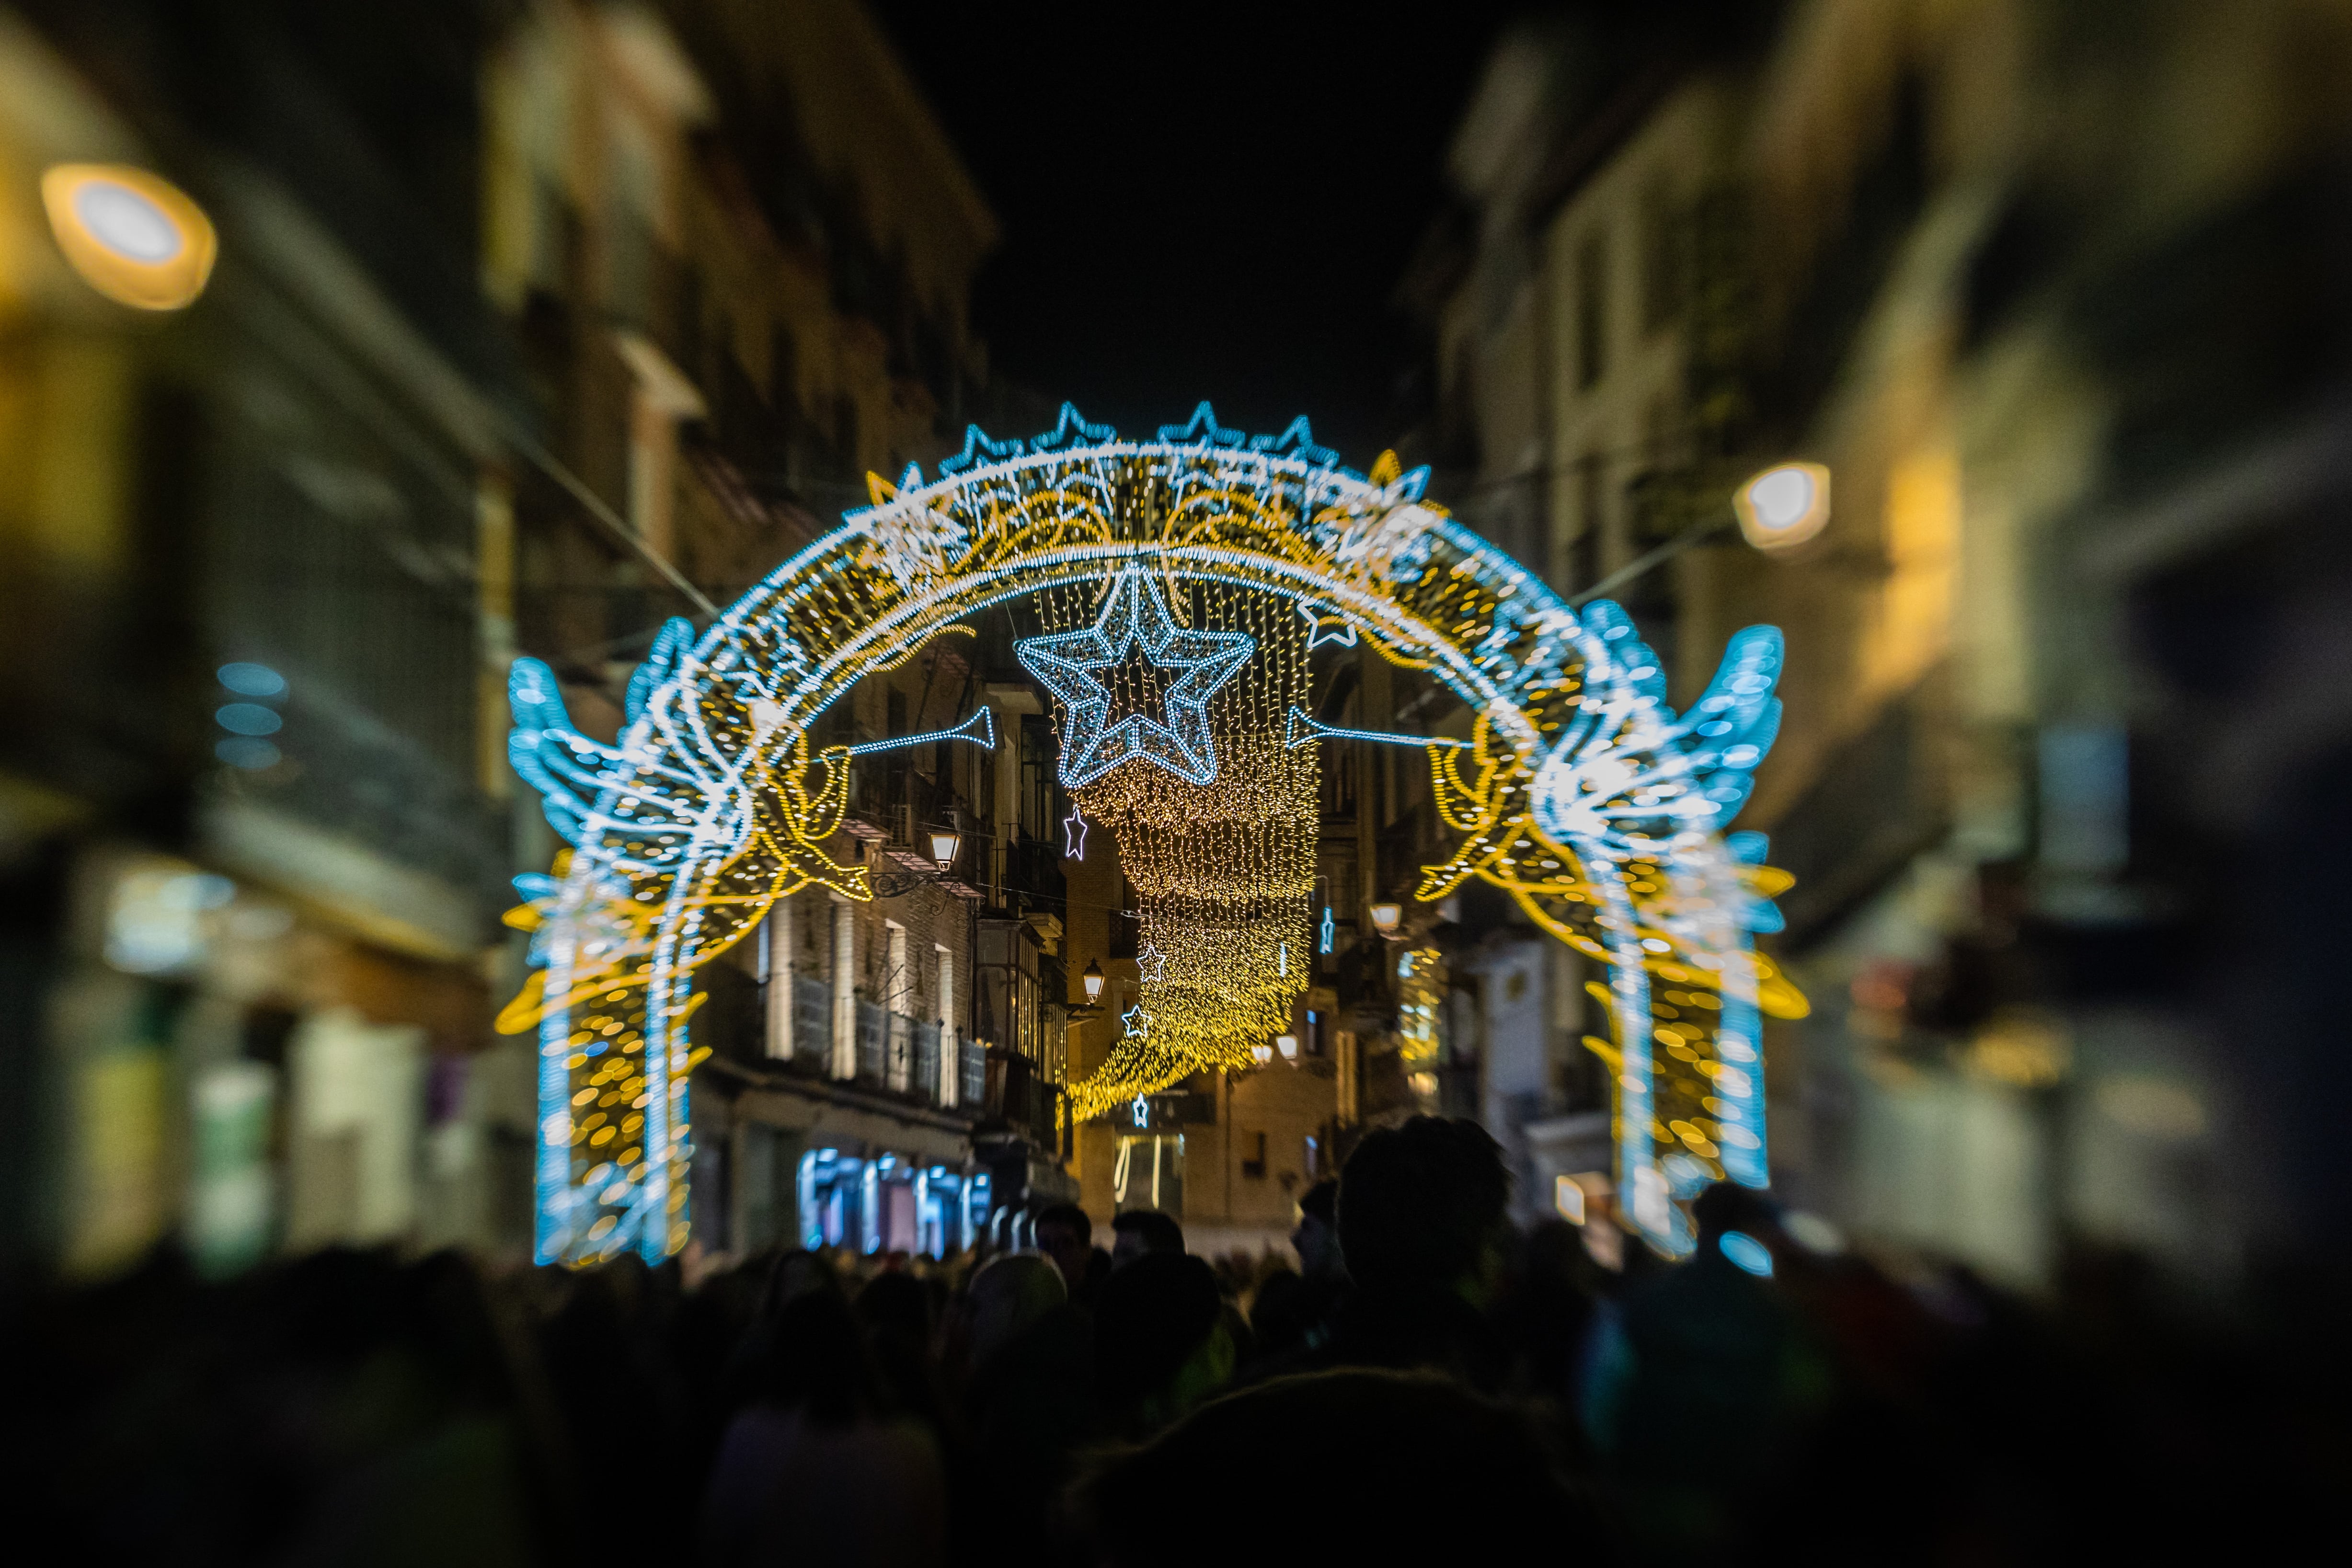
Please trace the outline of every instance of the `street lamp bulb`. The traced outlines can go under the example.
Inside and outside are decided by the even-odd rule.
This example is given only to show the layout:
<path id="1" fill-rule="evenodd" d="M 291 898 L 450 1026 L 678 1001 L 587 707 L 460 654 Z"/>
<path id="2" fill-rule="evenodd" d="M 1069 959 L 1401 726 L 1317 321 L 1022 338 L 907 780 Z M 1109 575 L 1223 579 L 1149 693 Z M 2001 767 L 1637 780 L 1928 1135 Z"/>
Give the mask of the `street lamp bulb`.
<path id="1" fill-rule="evenodd" d="M 1091 1002 L 1098 1001 L 1105 988 L 1106 979 L 1097 961 L 1090 960 L 1082 975 L 1082 982 L 1087 1000 Z"/>
<path id="2" fill-rule="evenodd" d="M 1251 1055 L 1254 1062 L 1260 1067 L 1269 1064 L 1274 1055 L 1274 1048 L 1270 1045 L 1262 1042 L 1251 1046 Z"/>
<path id="3" fill-rule="evenodd" d="M 1770 466 L 1748 479 L 1735 495 L 1734 506 L 1746 538 L 1757 548 L 1770 550 L 1788 549 L 1810 539 L 1821 531 L 1829 516 L 1830 471 L 1820 464 L 1791 462 Z"/>
<path id="4" fill-rule="evenodd" d="M 175 185 L 144 170 L 122 165 L 59 164 L 44 171 L 40 186 L 53 235 L 72 268 L 99 293 L 134 308 L 161 311 L 182 308 L 202 294 L 215 259 L 217 240 L 211 222 L 200 207 Z"/>
<path id="5" fill-rule="evenodd" d="M 1393 903 L 1379 903 L 1371 905 L 1370 909 L 1370 917 L 1375 926 L 1382 936 L 1391 935 L 1399 928 L 1402 912 L 1400 904 Z"/>
<path id="6" fill-rule="evenodd" d="M 929 836 L 932 858 L 943 873 L 956 861 L 961 847 L 961 833 L 952 830 L 934 831 Z"/>
<path id="7" fill-rule="evenodd" d="M 1286 1033 L 1276 1037 L 1275 1044 L 1284 1061 L 1295 1062 L 1298 1050 L 1298 1040 L 1294 1034 Z"/>

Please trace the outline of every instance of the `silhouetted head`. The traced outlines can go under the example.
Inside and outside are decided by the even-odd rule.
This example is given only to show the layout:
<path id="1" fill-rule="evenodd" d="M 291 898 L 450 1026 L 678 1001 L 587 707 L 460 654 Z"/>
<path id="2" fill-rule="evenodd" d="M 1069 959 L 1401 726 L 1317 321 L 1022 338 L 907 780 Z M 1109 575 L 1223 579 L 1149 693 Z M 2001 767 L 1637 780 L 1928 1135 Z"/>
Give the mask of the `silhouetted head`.
<path id="1" fill-rule="evenodd" d="M 1691 1203 L 1690 1214 L 1702 1241 L 1713 1240 L 1727 1231 L 1738 1230 L 1761 1240 L 1777 1224 L 1777 1210 L 1769 1199 L 1749 1189 L 1727 1182 L 1717 1182 L 1704 1189 Z"/>
<path id="2" fill-rule="evenodd" d="M 1181 1227 L 1174 1218 L 1159 1210 L 1134 1210 L 1120 1214 L 1112 1221 L 1115 1237 L 1111 1256 L 1114 1270 L 1123 1269 L 1142 1256 L 1171 1254 L 1181 1256 L 1186 1252 Z"/>
<path id="3" fill-rule="evenodd" d="M 1151 1253 L 1115 1271 L 1105 1283 L 1095 1310 L 1095 1334 L 1098 1386 L 1108 1407 L 1122 1414 L 1150 1404 L 1159 1416 L 1172 1416 L 1219 1386 L 1231 1371 L 1232 1352 L 1229 1343 L 1221 1365 L 1209 1352 L 1222 1329 L 1223 1298 L 1213 1269 L 1205 1260 L 1181 1253 Z M 1177 1387 L 1190 1372 L 1192 1387 Z"/>
<path id="4" fill-rule="evenodd" d="M 908 1273 L 894 1271 L 877 1275 L 862 1288 L 856 1300 L 856 1316 L 869 1331 L 895 1334 L 916 1345 L 928 1343 L 930 1332 L 930 1304 L 929 1292 L 923 1282 Z"/>
<path id="5" fill-rule="evenodd" d="M 784 1306 L 772 1321 L 762 1395 L 769 1402 L 788 1408 L 799 1407 L 819 1421 L 845 1423 L 882 1411 L 885 1401 L 851 1309 L 838 1291 L 816 1291 L 803 1295 Z"/>
<path id="6" fill-rule="evenodd" d="M 1337 1268 L 1340 1259 L 1336 1216 L 1339 1182 L 1328 1178 L 1316 1184 L 1298 1200 L 1299 1218 L 1290 1237 L 1303 1271 L 1312 1275 Z"/>
<path id="7" fill-rule="evenodd" d="M 1398 1128 L 1375 1130 L 1362 1139 L 1344 1167 L 1337 1200 L 1338 1228 L 1349 1272 L 1361 1286 L 1376 1289 L 1423 1287 L 1466 1290 L 1482 1285 L 1506 1235 L 1508 1179 L 1497 1145 L 1481 1127 L 1465 1120 L 1417 1116 Z"/>
<path id="8" fill-rule="evenodd" d="M 1052 1259 L 1062 1271 L 1066 1288 L 1075 1294 L 1086 1281 L 1091 1252 L 1092 1226 L 1089 1217 L 1076 1204 L 1058 1204 L 1039 1211 L 1034 1221 L 1033 1232 L 1037 1248 Z"/>
<path id="9" fill-rule="evenodd" d="M 803 1296 L 819 1291 L 839 1291 L 837 1273 L 823 1255 L 809 1250 L 794 1249 L 777 1257 L 769 1273 L 760 1311 L 763 1319 L 772 1320 L 787 1306 Z"/>
<path id="10" fill-rule="evenodd" d="M 986 1365 L 1009 1342 L 1068 1299 L 1061 1270 L 1041 1253 L 1023 1252 L 998 1257 L 974 1274 L 969 1291 L 970 1363 L 975 1370 Z"/>

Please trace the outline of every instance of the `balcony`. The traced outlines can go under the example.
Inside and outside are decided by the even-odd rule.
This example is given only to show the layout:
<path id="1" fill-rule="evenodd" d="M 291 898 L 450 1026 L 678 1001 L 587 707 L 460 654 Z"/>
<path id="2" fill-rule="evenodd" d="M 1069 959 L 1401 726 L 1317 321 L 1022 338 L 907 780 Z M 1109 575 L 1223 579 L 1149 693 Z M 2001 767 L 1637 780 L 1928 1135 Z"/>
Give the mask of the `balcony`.
<path id="1" fill-rule="evenodd" d="M 979 1114 L 986 1089 L 986 1051 L 981 1044 L 943 1025 L 893 1012 L 861 996 L 855 1002 L 854 1071 L 845 1082 L 864 1092 L 917 1106 Z M 792 1058 L 780 1060 L 765 1055 L 765 1032 L 756 1020 L 765 1005 L 765 988 L 754 986 L 751 1009 L 721 1006 L 706 1009 L 695 1026 L 720 1055 L 740 1066 L 830 1082 L 834 1046 L 834 995 L 830 984 L 818 977 L 789 976 L 793 991 Z"/>

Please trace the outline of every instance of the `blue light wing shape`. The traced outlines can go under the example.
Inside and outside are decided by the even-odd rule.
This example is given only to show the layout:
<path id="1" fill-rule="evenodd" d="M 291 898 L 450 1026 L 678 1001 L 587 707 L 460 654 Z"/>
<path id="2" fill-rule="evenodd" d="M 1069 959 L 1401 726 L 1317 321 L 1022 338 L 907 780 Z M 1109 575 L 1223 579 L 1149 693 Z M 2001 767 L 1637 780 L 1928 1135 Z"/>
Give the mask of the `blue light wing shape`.
<path id="1" fill-rule="evenodd" d="M 1703 797 L 1718 805 L 1717 822 L 1727 821 L 1744 804 L 1752 788 L 1754 771 L 1775 740 L 1783 706 L 1774 693 L 1783 659 L 1783 642 L 1776 627 L 1758 626 L 1745 629 L 1732 636 L 1716 677 L 1685 719 L 1692 770 L 1698 775 Z"/>
<path id="2" fill-rule="evenodd" d="M 557 678 L 550 667 L 537 659 L 518 658 L 511 668 L 508 694 L 516 722 L 509 739 L 509 759 L 516 773 L 541 794 L 545 815 L 560 835 L 577 847 L 592 830 L 612 827 L 655 836 L 690 826 L 687 807 L 677 797 L 696 793 L 691 780 L 583 735 L 571 722 Z"/>
<path id="3" fill-rule="evenodd" d="M 641 716 L 653 692 L 677 671 L 685 655 L 691 650 L 696 637 L 691 623 L 681 617 L 670 617 L 656 634 L 646 659 L 634 672 L 625 693 L 625 721 L 633 723 Z"/>
<path id="4" fill-rule="evenodd" d="M 1753 775 L 1776 736 L 1781 706 L 1773 692 L 1782 663 L 1783 643 L 1777 628 L 1755 625 L 1733 635 L 1714 681 L 1687 714 L 1677 719 L 1663 703 L 1664 674 L 1618 606 L 1602 601 L 1589 608 L 1585 616 L 1609 645 L 1619 697 L 1589 705 L 1538 771 L 1533 805 L 1538 825 L 1556 837 L 1626 850 L 1634 837 L 1648 841 L 1691 830 L 1719 831 L 1736 815 L 1752 789 Z"/>

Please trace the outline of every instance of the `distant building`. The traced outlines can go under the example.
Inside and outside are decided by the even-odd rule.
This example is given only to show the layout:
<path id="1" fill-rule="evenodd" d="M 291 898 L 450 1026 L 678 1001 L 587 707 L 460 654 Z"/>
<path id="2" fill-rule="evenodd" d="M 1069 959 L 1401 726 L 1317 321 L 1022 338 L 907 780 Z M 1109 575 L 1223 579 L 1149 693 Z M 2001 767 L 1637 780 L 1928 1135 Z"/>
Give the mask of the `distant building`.
<path id="1" fill-rule="evenodd" d="M 516 871 L 544 871 L 559 844 L 505 764 L 507 666 L 521 653 L 551 663 L 583 727 L 610 737 L 627 677 L 666 616 L 706 617 L 867 495 L 866 478 L 946 449 L 988 377 L 965 302 L 995 224 L 871 22 L 853 3 L 485 5 L 454 0 L 392 9 L 27 5 L 0 21 L 0 159 L 13 172 L 0 212 L 0 528 L 10 551 L 7 671 L 22 705 L 0 752 L 0 865 L 17 913 L 0 964 L 40 1166 L 6 1222 L 9 1256 L 97 1276 L 176 1239 L 209 1270 L 337 1240 L 527 1249 L 536 1117 L 531 1048 L 490 1028 L 522 977 L 520 940 L 499 933 Z M 855 1247 L 951 1248 L 1053 1183 L 1066 1134 L 1046 950 L 989 937 L 1025 911 L 1004 755 L 942 746 L 859 773 L 853 829 L 836 847 L 908 883 L 892 898 L 837 913 L 803 897 L 712 972 L 697 1036 L 716 1048 L 696 1076 L 700 1245 L 738 1251 L 818 1234 Z M 163 311 L 116 303 L 39 195 L 45 170 L 123 164 L 184 190 L 217 234 L 217 263 L 194 303 Z M 868 737 L 960 716 L 988 697 L 956 649 L 928 652 L 837 708 L 842 732 Z M 935 823 L 963 834 L 946 880 L 925 848 Z"/>
<path id="2" fill-rule="evenodd" d="M 477 6 L 318 14 L 132 5 L 23 7 L 0 19 L 0 160 L 10 172 L 0 223 L 5 350 L 8 679 L 25 695 L 5 756 L 12 925 L 5 985 L 37 1166 L 8 1211 L 11 1254 L 81 1278 L 116 1271 L 172 1239 L 208 1272 L 237 1269 L 272 1249 L 338 1240 L 492 1245 L 526 1230 L 527 1139 L 499 1132 L 499 1065 L 487 1054 L 493 984 L 484 970 L 510 862 L 488 669 L 498 584 L 477 570 L 478 540 L 494 532 L 517 367 L 480 296 L 473 256 L 478 142 L 472 70 L 488 38 Z M 112 221 L 103 242 L 135 258 L 190 255 L 194 219 L 40 202 L 43 181 L 93 163 L 168 179 L 205 214 L 218 247 L 207 287 L 179 308 L 150 310 L 107 298 L 103 275 L 70 258 L 73 225 Z"/>
<path id="3" fill-rule="evenodd" d="M 2344 472 L 2314 457 L 2347 440 L 2343 200 L 2346 106 L 2327 87 L 2352 61 L 2352 34 L 2336 7 L 2292 5 L 2227 16 L 2188 8 L 2095 21 L 2064 5 L 2021 1 L 1973 7 L 1798 5 L 1759 86 L 1748 152 L 1758 213 L 1759 401 L 1790 455 L 1828 464 L 1834 513 L 1823 536 L 1735 585 L 1709 614 L 1789 626 L 1788 725 L 1749 810 L 1799 883 L 1784 903 L 1816 1016 L 1790 1034 L 1801 1113 L 1783 1116 L 1788 1192 L 1859 1228 L 2031 1284 L 2057 1281 L 2070 1252 L 2134 1249 L 2176 1278 L 2222 1290 L 2289 1249 L 2324 1255 L 2345 1239 L 2342 1175 L 2305 1132 L 2330 1046 L 2334 984 L 2305 956 L 2342 940 L 2346 844 L 2328 808 L 2352 736 L 2352 713 L 2329 678 L 2352 591 L 2328 518 L 2344 506 Z"/>
<path id="4" fill-rule="evenodd" d="M 1767 1036 L 1776 1193 L 1867 1236 L 2042 1288 L 2083 1249 L 2143 1252 L 2176 1278 L 2221 1291 L 2275 1256 L 2341 1243 L 2343 1184 L 2307 1131 L 2335 998 L 2307 955 L 2341 940 L 2344 836 L 2326 826 L 2352 714 L 2326 683 L 2352 588 L 2323 520 L 2343 503 L 2347 335 L 2340 271 L 2343 105 L 2319 87 L 2352 47 L 2333 7 L 2285 5 L 2255 16 L 2166 9 L 2118 24 L 2037 0 L 1948 9 L 1820 2 L 1779 7 L 1770 37 L 1520 32 L 1499 49 L 1455 143 L 1462 205 L 1437 226 L 1404 291 L 1430 328 L 1429 410 L 1414 441 L 1462 516 L 1575 594 L 1599 586 L 1630 608 L 1688 701 L 1735 628 L 1765 621 L 1787 631 L 1786 722 L 1739 825 L 1763 828 L 1795 882 L 1777 949 L 1816 1010 Z M 1822 464 L 1832 477 L 1827 528 L 1790 549 L 1733 544 L 1728 499 L 1746 474 L 1789 458 Z M 1475 1057 L 1486 1083 L 1513 1057 L 1489 988 Z M 1524 1124 L 1523 1180 L 1543 1176 L 1541 1121 Z"/>
<path id="5" fill-rule="evenodd" d="M 985 350 L 968 325 L 968 288 L 996 224 L 877 26 L 849 0 L 778 6 L 713 0 L 659 8 L 539 5 L 502 38 L 489 73 L 485 279 L 526 350 L 539 430 L 602 505 L 536 478 L 516 494 L 517 647 L 553 663 L 578 710 L 617 723 L 616 694 L 665 613 L 697 613 L 688 588 L 721 607 L 871 496 L 867 482 L 951 449 L 986 378 Z M 701 1247 L 743 1254 L 779 1244 L 939 1251 L 968 1244 L 992 1218 L 1063 1195 L 1062 1034 L 1053 929 L 1026 919 L 1031 906 L 1057 908 L 1055 862 L 1025 851 L 1049 826 L 1031 802 L 1038 747 L 1025 686 L 1008 698 L 960 639 L 947 639 L 835 706 L 820 740 L 850 744 L 950 727 L 983 706 L 995 708 L 996 752 L 945 742 L 861 760 L 835 858 L 866 861 L 884 896 L 862 904 L 814 890 L 782 899 L 760 931 L 705 969 L 694 1037 L 714 1051 L 696 1074 L 696 1226 Z M 930 855 L 934 831 L 955 831 L 961 848 L 943 874 Z"/>
<path id="6" fill-rule="evenodd" d="M 1758 40 L 1749 33 L 1591 19 L 1521 26 L 1504 36 L 1481 75 L 1448 153 L 1454 202 L 1434 225 L 1401 290 L 1426 334 L 1425 406 L 1406 451 L 1436 469 L 1433 492 L 1469 526 L 1540 573 L 1565 597 L 1601 591 L 1625 606 L 1668 664 L 1675 699 L 1695 695 L 1722 649 L 1712 618 L 1684 613 L 1713 594 L 1716 578 L 1750 564 L 1742 547 L 1716 540 L 1676 551 L 1669 543 L 1724 509 L 1751 429 L 1744 371 L 1748 226 L 1744 142 Z M 1514 1209 L 1522 1219 L 1584 1212 L 1584 1195 L 1606 1196 L 1611 1162 L 1606 1076 L 1584 1044 L 1588 984 L 1606 977 L 1523 920 L 1507 901 L 1473 883 L 1439 926 L 1447 995 L 1439 1054 L 1455 1086 L 1442 1108 L 1481 1119 L 1504 1145 L 1517 1178 Z M 1402 897 L 1437 827 L 1424 809 L 1412 852 L 1381 859 L 1381 886 Z M 1426 786 L 1410 767 L 1399 778 L 1410 796 L 1426 797 Z M 1647 570 L 1661 547 L 1675 559 Z"/>

